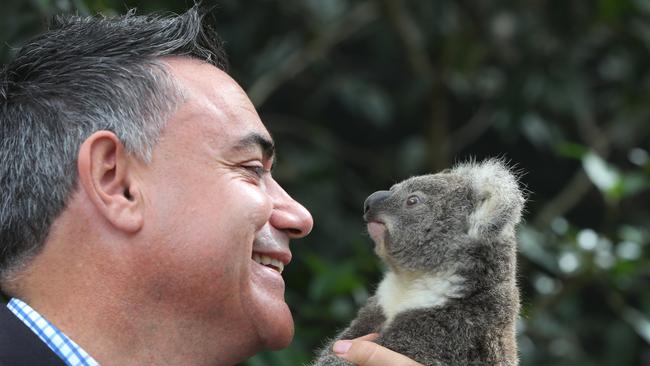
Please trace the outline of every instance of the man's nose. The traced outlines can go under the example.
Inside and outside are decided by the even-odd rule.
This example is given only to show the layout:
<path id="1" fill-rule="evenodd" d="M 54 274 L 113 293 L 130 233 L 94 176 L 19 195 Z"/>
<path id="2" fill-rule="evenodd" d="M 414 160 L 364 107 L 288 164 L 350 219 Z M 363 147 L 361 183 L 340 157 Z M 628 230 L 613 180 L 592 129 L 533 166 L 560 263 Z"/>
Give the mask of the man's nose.
<path id="1" fill-rule="evenodd" d="M 372 194 L 365 200 L 364 205 L 364 214 L 365 214 L 375 205 L 389 197 L 392 193 L 389 191 L 377 191 Z"/>
<path id="2" fill-rule="evenodd" d="M 313 227 L 313 219 L 309 211 L 303 206 L 292 198 L 289 194 L 285 192 L 283 188 L 274 182 L 273 193 L 273 211 L 270 220 L 270 224 L 277 229 L 286 232 L 290 238 L 294 239 L 303 237 L 309 234 Z"/>

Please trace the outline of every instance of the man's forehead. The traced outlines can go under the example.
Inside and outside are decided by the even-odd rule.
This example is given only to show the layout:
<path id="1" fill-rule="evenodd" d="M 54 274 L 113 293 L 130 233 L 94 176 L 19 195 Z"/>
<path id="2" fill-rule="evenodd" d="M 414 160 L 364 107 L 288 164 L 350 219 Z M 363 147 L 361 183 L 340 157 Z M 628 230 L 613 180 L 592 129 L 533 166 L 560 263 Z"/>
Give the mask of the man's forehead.
<path id="1" fill-rule="evenodd" d="M 193 94 L 201 93 L 217 100 L 227 96 L 234 101 L 242 105 L 251 104 L 246 94 L 237 83 L 227 73 L 208 63 L 189 57 L 179 56 L 161 58 L 166 67 L 177 84 L 177 87 L 181 88 L 184 94 L 191 98 Z"/>
<path id="2" fill-rule="evenodd" d="M 256 150 L 261 151 L 265 159 L 272 159 L 274 155 L 274 143 L 265 127 L 262 123 L 252 103 L 246 94 L 241 88 L 229 75 L 215 67 L 202 61 L 185 57 L 171 57 L 163 59 L 182 91 L 185 106 L 181 107 L 185 119 L 197 121 L 201 120 L 205 122 L 204 127 L 215 132 L 210 138 L 216 138 L 215 144 L 236 152 Z"/>

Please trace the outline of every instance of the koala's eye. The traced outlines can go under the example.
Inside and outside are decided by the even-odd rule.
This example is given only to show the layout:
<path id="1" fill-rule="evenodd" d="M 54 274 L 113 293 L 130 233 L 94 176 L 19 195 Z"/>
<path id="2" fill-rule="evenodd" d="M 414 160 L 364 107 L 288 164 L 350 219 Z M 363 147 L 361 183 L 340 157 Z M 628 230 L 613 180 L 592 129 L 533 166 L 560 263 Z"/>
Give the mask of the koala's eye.
<path id="1" fill-rule="evenodd" d="M 412 206 L 420 202 L 420 198 L 416 195 L 412 195 L 407 198 L 406 203 L 407 206 Z"/>

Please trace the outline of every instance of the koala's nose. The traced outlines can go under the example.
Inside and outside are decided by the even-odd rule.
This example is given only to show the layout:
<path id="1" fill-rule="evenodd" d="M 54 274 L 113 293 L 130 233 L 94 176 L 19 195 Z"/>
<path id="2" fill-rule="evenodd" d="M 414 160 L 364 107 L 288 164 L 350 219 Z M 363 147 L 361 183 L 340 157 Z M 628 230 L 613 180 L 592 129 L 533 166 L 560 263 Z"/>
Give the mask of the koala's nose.
<path id="1" fill-rule="evenodd" d="M 372 194 L 365 200 L 364 205 L 364 214 L 366 214 L 372 207 L 373 206 L 379 203 L 387 198 L 391 195 L 391 191 L 377 191 Z"/>

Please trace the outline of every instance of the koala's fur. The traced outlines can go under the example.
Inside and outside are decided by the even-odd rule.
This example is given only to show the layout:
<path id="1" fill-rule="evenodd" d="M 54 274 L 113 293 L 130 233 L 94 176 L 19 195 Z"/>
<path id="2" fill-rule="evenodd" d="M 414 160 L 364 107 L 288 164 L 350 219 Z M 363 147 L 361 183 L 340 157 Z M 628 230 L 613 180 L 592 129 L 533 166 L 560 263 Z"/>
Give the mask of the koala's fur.
<path id="1" fill-rule="evenodd" d="M 515 333 L 515 325 L 519 310 L 519 295 L 516 283 L 516 249 L 515 226 L 520 220 L 525 199 L 515 176 L 501 160 L 491 159 L 481 163 L 469 162 L 437 174 L 414 177 L 395 185 L 388 191 L 376 192 L 366 200 L 365 215 L 369 232 L 375 243 L 375 252 L 386 262 L 388 270 L 376 292 L 359 312 L 357 318 L 335 339 L 351 339 L 374 332 L 381 333 L 376 342 L 426 365 L 518 365 L 518 354 Z M 314 366 L 351 365 L 333 354 L 330 343 L 315 361 Z"/>

